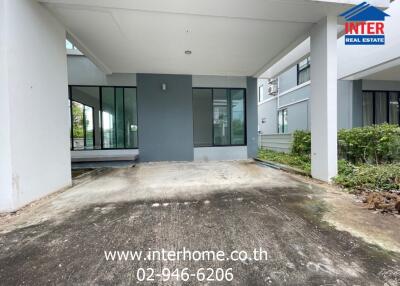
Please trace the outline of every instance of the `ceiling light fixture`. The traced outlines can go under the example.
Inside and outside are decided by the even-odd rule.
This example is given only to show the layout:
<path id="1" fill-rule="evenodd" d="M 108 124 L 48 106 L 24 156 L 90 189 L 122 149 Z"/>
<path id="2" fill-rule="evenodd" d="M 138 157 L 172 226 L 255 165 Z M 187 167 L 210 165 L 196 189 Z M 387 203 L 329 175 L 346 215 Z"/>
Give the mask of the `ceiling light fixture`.
<path id="1" fill-rule="evenodd" d="M 187 55 L 191 55 L 192 53 L 192 51 L 190 50 L 186 50 L 185 53 Z"/>

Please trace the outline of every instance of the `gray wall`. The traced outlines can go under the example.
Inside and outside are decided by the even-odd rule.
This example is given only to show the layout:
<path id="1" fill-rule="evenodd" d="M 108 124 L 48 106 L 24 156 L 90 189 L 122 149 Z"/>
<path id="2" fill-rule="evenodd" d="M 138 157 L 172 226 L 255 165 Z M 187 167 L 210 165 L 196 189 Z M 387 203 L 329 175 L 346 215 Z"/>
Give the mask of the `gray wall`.
<path id="1" fill-rule="evenodd" d="M 288 113 L 288 132 L 286 133 L 292 133 L 297 130 L 308 130 L 310 129 L 309 120 L 309 101 L 304 101 L 299 103 L 291 105 L 287 107 Z"/>
<path id="2" fill-rule="evenodd" d="M 234 76 L 219 76 L 199 75 L 193 75 L 192 78 L 192 83 L 193 87 L 202 87 L 225 88 L 246 88 L 247 84 L 246 83 L 246 77 Z"/>
<path id="3" fill-rule="evenodd" d="M 353 94 L 352 96 L 353 90 L 353 81 L 338 80 L 337 89 L 337 108 L 338 112 L 337 117 L 337 123 L 338 129 L 348 129 L 352 128 L 353 122 L 352 115 L 353 109 Z"/>
<path id="4" fill-rule="evenodd" d="M 291 68 L 283 73 L 278 77 L 279 85 L 279 92 L 282 93 L 292 88 L 297 86 L 297 65 L 296 65 Z"/>
<path id="5" fill-rule="evenodd" d="M 366 90 L 395 91 L 400 91 L 400 82 L 396 81 L 386 81 L 368 80 L 362 80 L 362 90 Z"/>
<path id="6" fill-rule="evenodd" d="M 257 83 L 257 79 L 252 77 L 248 77 L 247 80 L 246 104 L 246 111 L 247 119 L 246 123 L 247 127 L 247 150 L 249 158 L 257 156 L 258 148 L 258 134 L 257 125 L 258 117 L 257 98 L 258 88 Z"/>
<path id="7" fill-rule="evenodd" d="M 310 85 L 307 85 L 290 92 L 276 97 L 268 101 L 258 105 L 259 113 L 258 123 L 261 134 L 277 134 L 277 118 L 278 110 L 284 109 L 288 109 L 288 132 L 291 133 L 297 130 L 310 130 L 311 126 L 311 115 L 309 105 L 309 98 L 311 94 Z M 357 87 L 360 88 L 359 85 L 354 86 L 352 81 L 344 81 L 338 80 L 338 129 L 351 128 L 355 123 L 360 124 L 360 119 L 362 122 L 362 112 L 361 89 L 357 98 L 353 100 L 353 93 Z M 293 88 L 290 83 L 286 82 L 280 77 L 280 83 L 287 87 Z M 266 122 L 262 123 L 264 117 Z M 287 74 L 284 78 L 288 79 Z"/>
<path id="8" fill-rule="evenodd" d="M 140 161 L 193 161 L 193 129 L 192 106 L 192 76 L 185 75 L 137 74 L 138 102 L 138 122 Z M 163 91 L 160 86 L 164 83 L 167 85 L 167 90 Z"/>
<path id="9" fill-rule="evenodd" d="M 258 122 L 259 130 L 261 134 L 273 134 L 277 133 L 277 99 L 275 98 L 273 99 L 268 101 L 258 106 Z"/>

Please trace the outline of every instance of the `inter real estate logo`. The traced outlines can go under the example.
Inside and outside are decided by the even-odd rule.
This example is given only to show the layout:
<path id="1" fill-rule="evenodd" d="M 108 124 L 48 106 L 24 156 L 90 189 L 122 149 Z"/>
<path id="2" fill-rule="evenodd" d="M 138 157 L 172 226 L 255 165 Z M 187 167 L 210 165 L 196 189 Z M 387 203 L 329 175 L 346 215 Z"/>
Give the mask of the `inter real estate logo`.
<path id="1" fill-rule="evenodd" d="M 384 33 L 385 25 L 385 17 L 388 17 L 389 15 L 377 8 L 365 2 L 364 2 L 339 15 L 345 18 L 345 45 L 385 45 L 385 31 Z"/>

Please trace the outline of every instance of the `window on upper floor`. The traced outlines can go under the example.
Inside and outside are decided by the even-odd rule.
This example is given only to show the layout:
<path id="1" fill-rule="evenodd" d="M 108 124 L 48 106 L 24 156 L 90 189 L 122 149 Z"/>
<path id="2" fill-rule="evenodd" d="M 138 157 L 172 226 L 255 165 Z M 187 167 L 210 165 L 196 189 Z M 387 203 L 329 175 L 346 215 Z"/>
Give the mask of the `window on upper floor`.
<path id="1" fill-rule="evenodd" d="M 288 111 L 287 109 L 283 109 L 278 111 L 278 133 L 281 134 L 288 133 Z"/>
<path id="2" fill-rule="evenodd" d="M 258 102 L 262 102 L 264 98 L 264 85 L 260 85 L 262 86 L 259 86 L 258 95 Z"/>
<path id="3" fill-rule="evenodd" d="M 303 84 L 304 83 L 310 81 L 310 57 L 308 57 L 300 62 L 297 66 L 297 85 Z"/>

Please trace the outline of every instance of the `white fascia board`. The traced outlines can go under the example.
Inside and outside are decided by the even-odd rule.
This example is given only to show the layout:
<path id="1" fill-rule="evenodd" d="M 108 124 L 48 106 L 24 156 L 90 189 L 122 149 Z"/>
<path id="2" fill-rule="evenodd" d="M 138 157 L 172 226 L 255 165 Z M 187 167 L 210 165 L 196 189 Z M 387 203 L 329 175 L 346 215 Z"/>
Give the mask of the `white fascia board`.
<path id="1" fill-rule="evenodd" d="M 297 39 L 285 49 L 282 51 L 276 56 L 268 63 L 261 68 L 261 69 L 253 76 L 258 78 L 260 77 L 273 66 L 278 63 L 288 54 L 292 51 L 302 43 L 308 38 L 309 38 L 309 33 L 306 33 Z"/>
<path id="2" fill-rule="evenodd" d="M 307 57 L 310 53 L 310 39 L 309 37 L 286 55 L 280 60 L 269 68 L 268 70 L 259 76 L 259 78 L 272 78 L 276 77 L 295 65 L 300 61 Z"/>
<path id="3" fill-rule="evenodd" d="M 343 80 L 355 80 L 364 79 L 364 78 L 389 69 L 400 65 L 400 56 L 399 58 L 392 60 L 370 68 L 365 70 L 360 71 L 356 73 L 340 78 L 338 79 Z"/>

